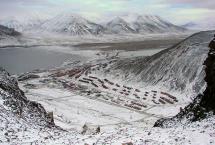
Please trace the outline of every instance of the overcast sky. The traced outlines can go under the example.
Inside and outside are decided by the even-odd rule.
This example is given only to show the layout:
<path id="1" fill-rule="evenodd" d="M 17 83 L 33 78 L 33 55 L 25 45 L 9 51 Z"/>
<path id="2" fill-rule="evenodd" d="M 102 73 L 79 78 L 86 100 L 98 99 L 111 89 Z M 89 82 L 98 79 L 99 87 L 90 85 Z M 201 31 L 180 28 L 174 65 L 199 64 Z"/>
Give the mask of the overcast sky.
<path id="1" fill-rule="evenodd" d="M 55 14 L 59 13 L 66 12 L 78 14 L 83 16 L 94 21 L 103 21 L 111 18 L 118 15 L 126 15 L 132 13 L 145 14 L 149 14 L 158 15 L 176 24 L 181 24 L 192 21 L 206 20 L 210 20 L 215 19 L 215 0 L 0 0 L 0 19 L 12 17 L 24 18 L 28 17 L 32 15 L 37 15 L 45 17 L 57 15 Z"/>

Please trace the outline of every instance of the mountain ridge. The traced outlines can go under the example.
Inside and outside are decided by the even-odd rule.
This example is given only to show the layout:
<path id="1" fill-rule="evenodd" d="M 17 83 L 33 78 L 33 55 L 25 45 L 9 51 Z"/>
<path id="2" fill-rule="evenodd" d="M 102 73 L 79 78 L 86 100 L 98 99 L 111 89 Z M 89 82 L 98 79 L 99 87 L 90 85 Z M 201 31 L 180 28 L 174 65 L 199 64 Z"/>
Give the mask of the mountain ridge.
<path id="1" fill-rule="evenodd" d="M 38 20 L 39 22 L 31 20 L 27 21 L 23 25 L 22 23 L 15 20 L 0 21 L 0 24 L 2 24 L 8 27 L 16 29 L 21 31 L 22 32 L 26 32 L 30 31 L 32 32 L 36 31 L 43 32 L 50 32 L 67 34 L 76 36 L 79 35 L 94 35 L 117 34 L 127 34 L 131 33 L 135 34 L 144 33 L 142 34 L 149 33 L 167 33 L 171 32 L 176 33 L 182 33 L 186 31 L 187 29 L 177 26 L 173 24 L 162 19 L 161 17 L 157 16 L 147 15 L 143 16 L 139 15 L 135 17 L 133 22 L 129 22 L 123 18 L 122 17 L 118 17 L 114 18 L 110 21 L 102 25 L 103 24 L 98 24 L 82 17 L 78 15 L 70 14 L 65 14 L 63 13 L 42 22 Z"/>

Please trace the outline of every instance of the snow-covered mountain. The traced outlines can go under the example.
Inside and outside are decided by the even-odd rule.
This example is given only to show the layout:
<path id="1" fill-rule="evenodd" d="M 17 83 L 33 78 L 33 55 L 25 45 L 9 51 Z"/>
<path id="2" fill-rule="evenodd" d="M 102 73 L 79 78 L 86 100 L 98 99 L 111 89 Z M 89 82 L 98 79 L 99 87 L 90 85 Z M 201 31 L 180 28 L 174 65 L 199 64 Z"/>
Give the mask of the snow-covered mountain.
<path id="1" fill-rule="evenodd" d="M 127 18 L 117 17 L 107 23 L 103 25 L 98 24 L 90 21 L 80 16 L 71 14 L 64 13 L 56 16 L 52 18 L 46 19 L 45 20 L 39 17 L 34 17 L 21 21 L 14 18 L 6 19 L 0 21 L 0 25 L 1 24 L 7 27 L 12 28 L 20 32 L 47 32 L 52 32 L 64 34 L 75 35 L 88 35 L 109 34 L 113 34 L 146 33 L 172 33 L 185 32 L 186 30 L 185 28 L 177 26 L 169 22 L 168 22 L 157 16 L 147 15 L 143 16 L 139 15 L 136 15 L 132 17 L 132 21 L 130 21 L 131 18 Z"/>
<path id="2" fill-rule="evenodd" d="M 135 30 L 140 33 L 157 33 L 174 32 L 182 32 L 186 31 L 186 29 L 182 27 L 177 26 L 169 22 L 164 20 L 161 17 L 157 16 L 147 15 L 145 16 L 138 16 L 137 18 L 132 24 Z"/>
<path id="3" fill-rule="evenodd" d="M 0 22 L 0 24 L 6 27 L 15 29 L 16 31 L 20 31 L 20 32 L 24 30 L 24 25 L 19 21 L 14 18 L 10 19 L 8 19 L 2 20 Z"/>
<path id="4" fill-rule="evenodd" d="M 37 18 L 33 17 L 25 20 L 18 20 L 15 18 L 11 18 L 5 19 L 0 21 L 0 24 L 9 28 L 11 28 L 17 31 L 22 32 L 32 31 L 33 33 L 36 30 L 38 30 L 40 26 L 44 23 L 44 20 Z"/>
<path id="5" fill-rule="evenodd" d="M 187 23 L 183 25 L 180 25 L 183 27 L 189 29 L 194 29 L 199 26 L 197 25 L 199 24 L 192 22 L 188 22 L 190 23 Z"/>
<path id="6" fill-rule="evenodd" d="M 142 16 L 140 15 L 136 15 L 130 21 L 131 18 L 126 19 L 126 16 L 124 19 L 120 17 L 118 17 L 107 23 L 106 27 L 109 33 L 119 34 L 120 33 L 166 33 L 171 32 L 169 33 L 180 32 L 185 32 L 186 30 L 185 28 L 177 26 L 169 22 L 164 20 L 160 17 L 159 16 L 147 15 Z"/>
<path id="7" fill-rule="evenodd" d="M 183 25 L 181 25 L 182 27 L 192 30 L 215 30 L 215 22 L 211 21 L 209 22 L 206 20 L 201 20 L 203 21 L 195 22 L 189 22 Z"/>
<path id="8" fill-rule="evenodd" d="M 133 29 L 132 28 L 130 24 L 123 19 L 119 17 L 117 17 L 111 21 L 107 23 L 106 28 L 107 33 L 119 34 L 124 33 L 133 33 L 137 32 Z"/>
<path id="9" fill-rule="evenodd" d="M 103 26 L 97 24 L 87 20 L 81 17 L 76 15 L 66 14 L 61 14 L 51 19 L 46 21 L 41 27 L 42 30 L 44 31 L 61 33 L 65 33 L 71 35 L 87 35 L 92 34 L 96 35 L 101 33 L 102 31 L 103 33 Z"/>

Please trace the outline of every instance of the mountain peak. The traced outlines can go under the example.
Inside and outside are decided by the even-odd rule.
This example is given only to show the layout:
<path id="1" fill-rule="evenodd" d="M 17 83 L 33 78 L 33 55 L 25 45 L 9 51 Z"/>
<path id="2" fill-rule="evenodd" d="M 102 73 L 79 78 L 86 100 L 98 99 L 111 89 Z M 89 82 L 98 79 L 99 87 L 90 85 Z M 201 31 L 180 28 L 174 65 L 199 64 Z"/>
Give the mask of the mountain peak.
<path id="1" fill-rule="evenodd" d="M 124 20 L 124 19 L 120 17 L 117 17 L 115 18 L 111 21 L 107 23 L 107 29 L 108 33 L 120 34 L 123 33 L 134 33 L 135 31 L 129 23 Z"/>

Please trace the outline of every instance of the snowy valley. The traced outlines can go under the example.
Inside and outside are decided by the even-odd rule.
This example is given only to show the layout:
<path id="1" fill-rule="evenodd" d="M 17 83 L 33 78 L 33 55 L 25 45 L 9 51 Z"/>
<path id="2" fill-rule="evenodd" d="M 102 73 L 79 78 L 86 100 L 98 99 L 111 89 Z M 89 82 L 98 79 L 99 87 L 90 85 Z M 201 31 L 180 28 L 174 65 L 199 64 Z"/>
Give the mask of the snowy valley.
<path id="1" fill-rule="evenodd" d="M 6 144 L 57 145 L 165 145 L 173 144 L 182 145 L 204 145 L 215 144 L 214 109 L 208 100 L 214 101 L 214 82 L 213 69 L 215 31 L 204 31 L 193 34 L 187 29 L 168 22 L 157 16 L 138 16 L 132 21 L 127 21 L 122 18 L 118 17 L 105 24 L 98 24 L 76 15 L 63 14 L 46 20 L 29 21 L 24 24 L 14 20 L 0 22 L 0 53 L 11 55 L 11 50 L 16 50 L 15 54 L 23 53 L 23 51 L 32 50 L 39 59 L 48 61 L 48 57 L 65 57 L 60 65 L 53 62 L 53 58 L 49 58 L 49 62 L 54 64 L 31 70 L 17 73 L 10 70 L 0 69 L 0 144 Z M 20 56 L 24 58 L 23 54 L 12 60 L 13 56 L 4 61 L 2 58 L 1 63 L 18 61 Z M 23 63 L 27 62 L 33 65 L 29 60 L 34 58 L 26 58 Z M 191 118 L 197 118 L 194 123 Z M 68 54 L 60 56 L 56 54 Z M 202 114 L 198 114 L 199 109 Z M 54 54 L 46 52 L 54 52 Z M 10 75 L 7 71 L 11 71 Z"/>

